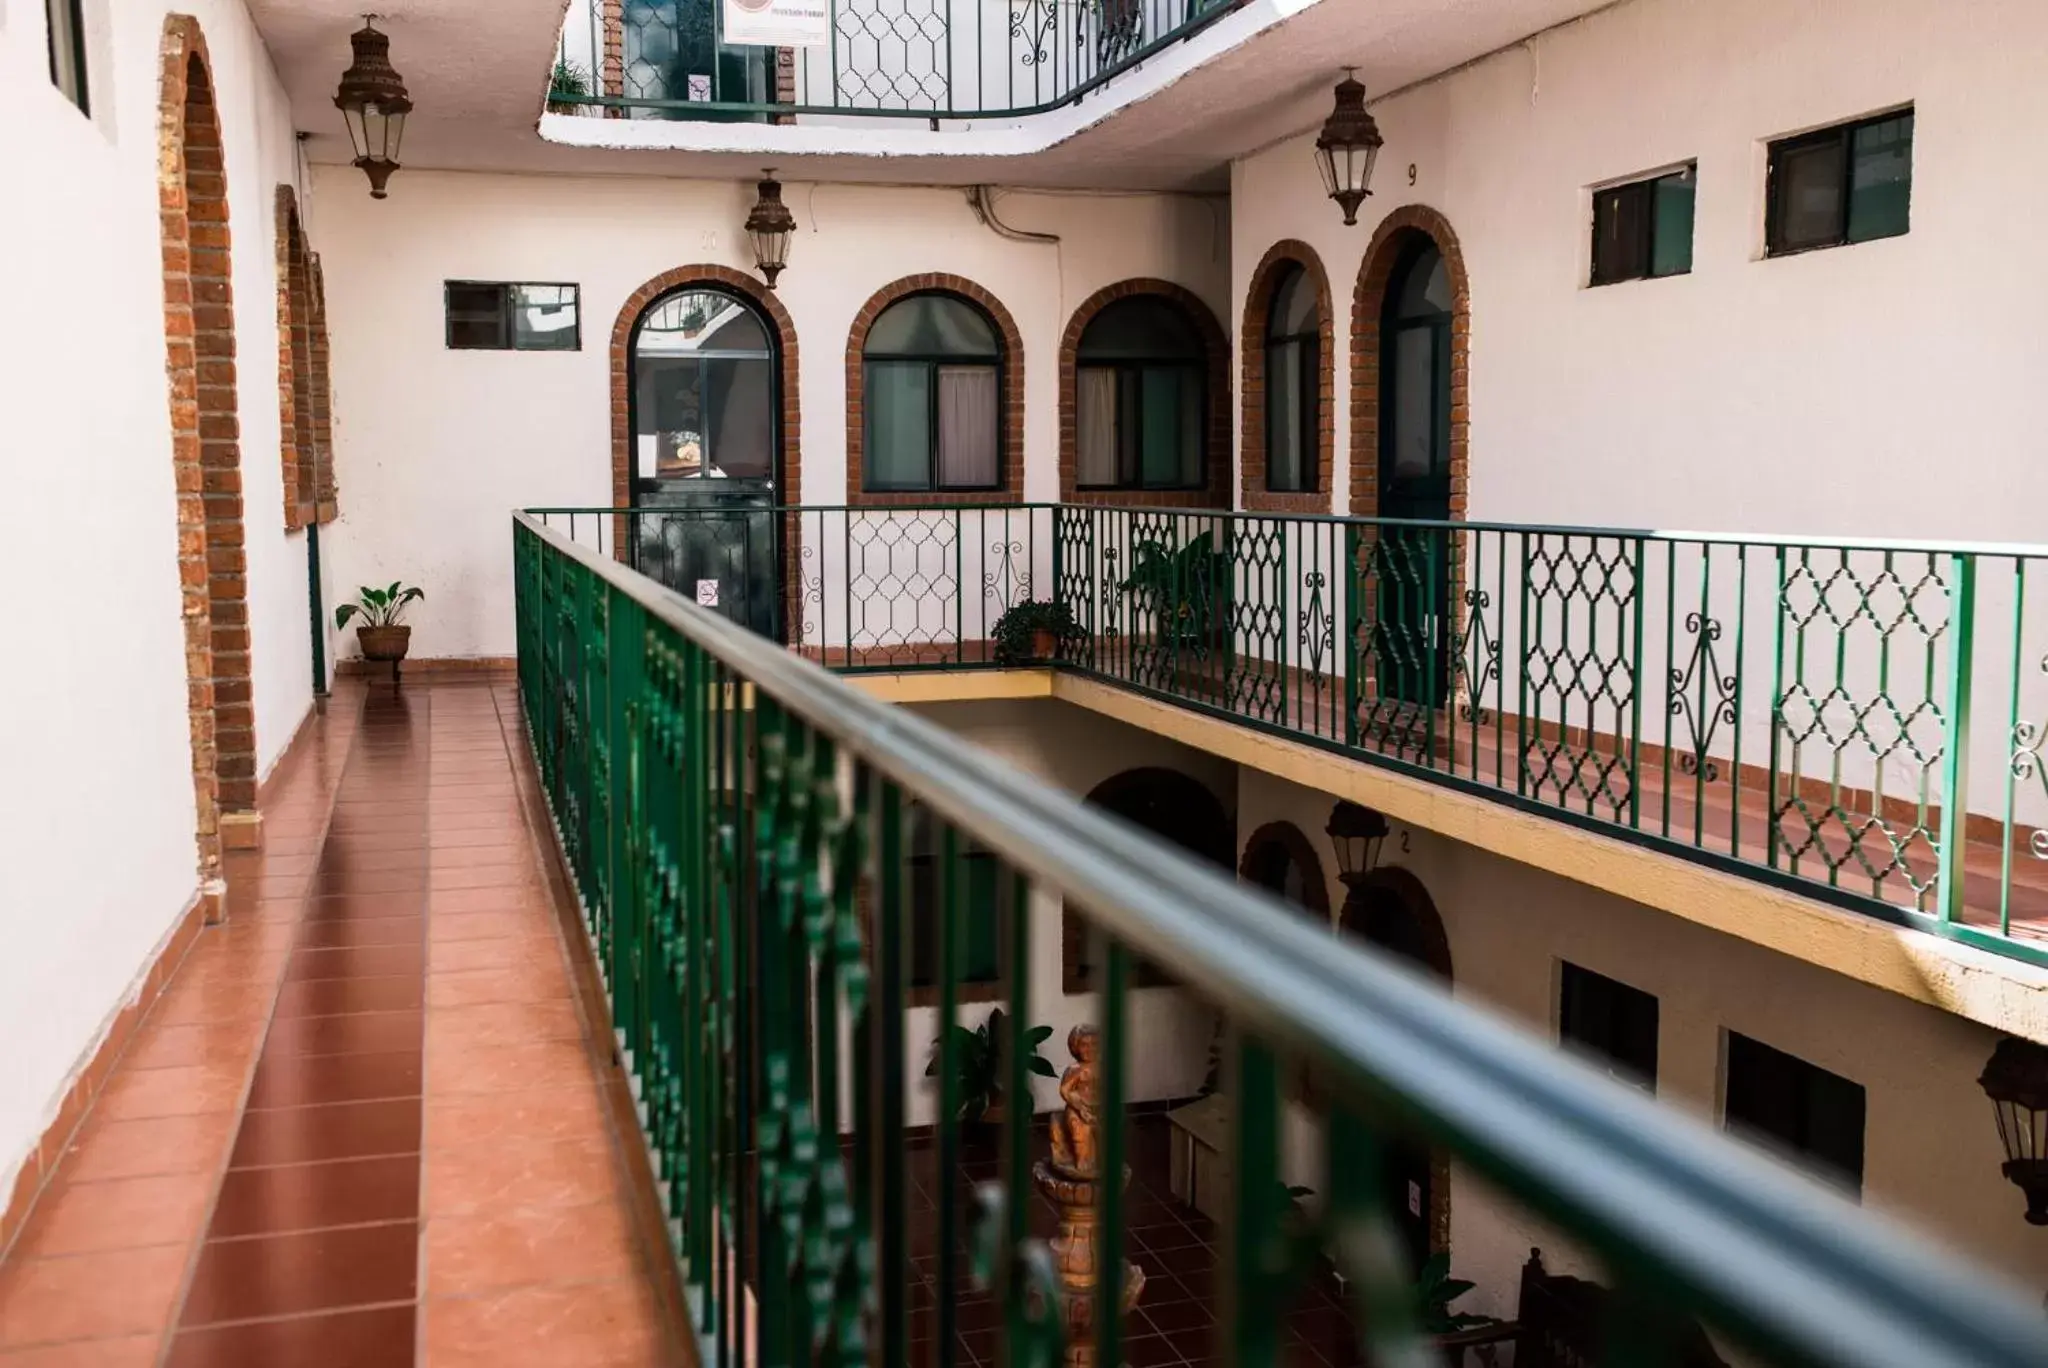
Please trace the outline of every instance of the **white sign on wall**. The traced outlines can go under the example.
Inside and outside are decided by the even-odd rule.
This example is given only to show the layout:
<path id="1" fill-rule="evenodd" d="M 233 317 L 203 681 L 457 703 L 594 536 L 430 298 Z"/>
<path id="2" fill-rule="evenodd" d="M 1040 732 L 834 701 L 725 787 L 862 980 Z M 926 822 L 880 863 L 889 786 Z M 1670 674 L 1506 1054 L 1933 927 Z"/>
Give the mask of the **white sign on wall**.
<path id="1" fill-rule="evenodd" d="M 728 44 L 803 47 L 827 46 L 830 41 L 830 0 L 722 0 L 722 41 Z"/>
<path id="2" fill-rule="evenodd" d="M 696 601 L 699 606 L 715 608 L 719 605 L 719 581 L 715 579 L 699 579 L 696 583 Z"/>

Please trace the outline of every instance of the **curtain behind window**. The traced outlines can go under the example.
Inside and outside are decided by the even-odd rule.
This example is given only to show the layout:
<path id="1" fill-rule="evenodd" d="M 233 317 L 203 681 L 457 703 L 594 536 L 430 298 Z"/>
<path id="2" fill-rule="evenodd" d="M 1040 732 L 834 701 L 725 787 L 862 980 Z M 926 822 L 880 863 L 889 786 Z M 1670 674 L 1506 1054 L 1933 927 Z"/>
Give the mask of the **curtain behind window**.
<path id="1" fill-rule="evenodd" d="M 1080 486 L 1106 486 L 1117 484 L 1116 370 L 1105 367 L 1078 370 L 1076 378 L 1077 460 L 1076 479 Z"/>
<path id="2" fill-rule="evenodd" d="M 998 389 L 996 368 L 984 366 L 938 366 L 938 401 L 937 485 L 941 488 L 989 488 L 998 485 Z"/>

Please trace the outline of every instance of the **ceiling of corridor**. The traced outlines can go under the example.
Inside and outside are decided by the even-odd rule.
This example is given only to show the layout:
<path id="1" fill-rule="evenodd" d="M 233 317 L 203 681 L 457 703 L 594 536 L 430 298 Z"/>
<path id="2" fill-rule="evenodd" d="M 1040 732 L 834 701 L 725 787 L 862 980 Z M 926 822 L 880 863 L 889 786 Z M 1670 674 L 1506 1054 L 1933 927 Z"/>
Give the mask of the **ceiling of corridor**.
<path id="1" fill-rule="evenodd" d="M 1229 160 L 1321 122 L 1340 66 L 1352 63 L 1375 94 L 1413 84 L 1561 23 L 1607 7 L 1613 0 L 1266 0 L 1266 24 L 1146 95 L 1089 124 L 1071 117 L 1071 134 L 1035 148 L 1026 129 L 924 133 L 896 145 L 890 156 L 857 155 L 839 147 L 630 150 L 562 145 L 542 137 L 537 122 L 563 16 L 563 0 L 388 0 L 376 11 L 417 108 L 408 126 L 403 161 L 416 169 L 746 178 L 770 156 L 785 179 L 1169 190 L 1225 188 Z M 251 8 L 291 100 L 293 116 L 313 161 L 347 161 L 350 152 L 332 101 L 362 10 L 327 0 L 251 0 Z M 774 138 L 800 131 L 754 127 L 751 133 Z"/>

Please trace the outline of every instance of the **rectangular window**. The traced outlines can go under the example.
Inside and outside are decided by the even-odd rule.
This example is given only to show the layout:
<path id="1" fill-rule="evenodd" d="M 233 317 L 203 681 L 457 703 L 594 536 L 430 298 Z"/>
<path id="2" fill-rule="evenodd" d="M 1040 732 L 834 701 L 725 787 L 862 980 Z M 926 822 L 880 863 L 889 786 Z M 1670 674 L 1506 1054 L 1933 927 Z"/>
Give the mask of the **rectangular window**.
<path id="1" fill-rule="evenodd" d="M 1676 171 L 1595 192 L 1591 285 L 1688 273 L 1692 264 L 1696 163 Z"/>
<path id="2" fill-rule="evenodd" d="M 579 286 L 569 284 L 510 283 L 449 281 L 445 283 L 446 346 L 451 349 L 570 351 L 580 350 Z"/>
<path id="3" fill-rule="evenodd" d="M 981 988 L 1000 983 L 1000 927 L 1007 910 L 1000 860 L 991 852 L 960 835 L 959 842 L 960 920 L 955 926 L 954 956 L 960 972 L 957 982 L 964 988 Z M 939 931 L 945 908 L 943 844 L 939 823 L 920 805 L 908 810 L 906 880 L 910 897 L 908 987 L 915 993 L 939 988 Z M 967 1001 L 983 995 L 969 993 Z"/>
<path id="4" fill-rule="evenodd" d="M 1203 481 L 1202 387 L 1199 373 L 1186 366 L 1129 364 L 1120 366 L 1083 366 L 1076 371 L 1076 485 L 1082 489 L 1171 490 L 1201 488 Z"/>
<path id="5" fill-rule="evenodd" d="M 1584 1054 L 1620 1079 L 1654 1090 L 1657 1070 L 1659 1005 L 1656 996 L 1568 962 L 1562 965 L 1559 1026 L 1560 1042 Z"/>
<path id="6" fill-rule="evenodd" d="M 945 364 L 916 360 L 868 360 L 865 365 L 863 486 L 875 492 L 904 492 L 988 490 L 1001 487 L 1001 387 L 998 367 L 984 364 Z"/>
<path id="7" fill-rule="evenodd" d="M 82 0 L 46 0 L 49 66 L 52 83 L 82 112 L 90 115 Z"/>
<path id="8" fill-rule="evenodd" d="M 1821 1176 L 1846 1184 L 1853 1191 L 1860 1191 L 1863 1172 L 1866 1101 L 1862 1086 L 1755 1040 L 1731 1031 L 1728 1036 L 1725 1127 L 1808 1163 Z"/>
<path id="9" fill-rule="evenodd" d="M 1905 234 L 1909 227 L 1913 110 L 1908 109 L 1770 143 L 1768 159 L 1767 254 L 1774 256 Z"/>
<path id="10" fill-rule="evenodd" d="M 1318 389 L 1320 376 L 1318 349 L 1309 339 L 1295 339 L 1267 345 L 1267 489 L 1276 492 L 1316 493 L 1318 454 L 1314 445 L 1319 439 Z"/>

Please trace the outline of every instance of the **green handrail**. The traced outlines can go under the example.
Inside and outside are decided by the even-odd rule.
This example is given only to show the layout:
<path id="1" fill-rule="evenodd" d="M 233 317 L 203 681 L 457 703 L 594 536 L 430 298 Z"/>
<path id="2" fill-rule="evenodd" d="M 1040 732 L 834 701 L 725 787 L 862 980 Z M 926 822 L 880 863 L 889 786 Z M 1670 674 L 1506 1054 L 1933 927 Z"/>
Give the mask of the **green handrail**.
<path id="1" fill-rule="evenodd" d="M 628 562 L 687 594 L 703 575 L 726 575 L 722 608 L 841 672 L 995 667 L 994 626 L 1018 601 L 1053 598 L 1081 628 L 1055 662 L 1067 669 L 1983 949 L 2048 966 L 2048 797 L 2048 613 L 2025 614 L 2026 577 L 2048 548 L 1989 543 L 1754 536 L 1596 527 L 1017 504 L 978 506 L 936 501 L 918 506 L 534 511 L 600 551 L 624 527 Z M 751 580 L 713 552 L 746 528 Z"/>
<path id="2" fill-rule="evenodd" d="M 1267 1314 L 1313 1274 L 1304 1256 L 1320 1250 L 1346 1272 L 1372 1362 L 1423 1363 L 1375 1169 L 1392 1138 L 1440 1147 L 1602 1262 L 1617 1287 L 1614 1361 L 1648 1362 L 1694 1316 L 1767 1361 L 1819 1365 L 2005 1365 L 2048 1361 L 2048 1324 L 2015 1291 L 1432 987 L 1377 954 L 1329 938 L 1266 898 L 997 761 L 912 713 L 876 702 L 818 667 L 521 513 L 514 525 L 520 684 L 537 765 L 610 992 L 706 1362 L 909 1362 L 907 1325 L 934 1312 L 907 1304 L 905 1082 L 918 1071 L 906 1032 L 905 933 L 922 917 L 943 948 L 936 971 L 949 998 L 963 976 L 965 850 L 983 849 L 1001 866 L 989 914 L 1006 930 L 1001 997 L 1014 1029 L 1032 1008 L 1024 975 L 1033 913 L 1064 898 L 1103 943 L 1102 1057 L 1120 1062 L 1131 1038 L 1120 987 L 1129 955 L 1158 965 L 1224 1015 L 1234 1039 L 1238 1161 L 1218 1338 L 1236 1362 L 1270 1362 L 1279 1339 Z M 1007 1363 L 1048 1364 L 1058 1344 L 1052 1263 L 1015 1214 L 1033 1199 L 1018 1187 L 1038 1144 L 1027 1107 L 1008 1108 L 1003 1159 L 979 1198 Z M 1276 1201 L 1280 1062 L 1312 1070 L 1332 1137 L 1318 1220 L 1290 1220 Z M 915 805 L 935 832 L 942 896 L 921 900 L 907 875 L 905 814 Z M 1105 1154 L 1124 1153 L 1121 1065 L 1104 1080 Z M 968 1186 L 948 1167 L 926 1189 L 957 1222 L 968 1220 Z M 1114 1363 L 1115 1318 L 1095 1315 L 1096 1346 Z M 956 1121 L 939 1110 L 939 1153 L 957 1155 Z M 942 1304 L 965 1287 L 949 1277 L 934 1293 Z"/>

